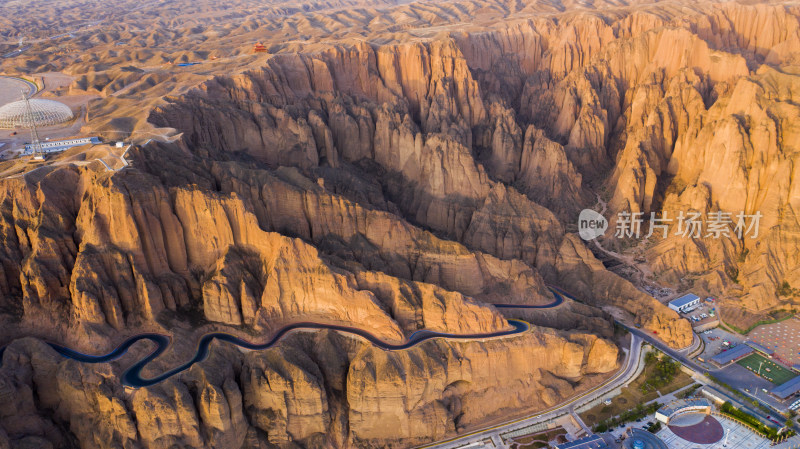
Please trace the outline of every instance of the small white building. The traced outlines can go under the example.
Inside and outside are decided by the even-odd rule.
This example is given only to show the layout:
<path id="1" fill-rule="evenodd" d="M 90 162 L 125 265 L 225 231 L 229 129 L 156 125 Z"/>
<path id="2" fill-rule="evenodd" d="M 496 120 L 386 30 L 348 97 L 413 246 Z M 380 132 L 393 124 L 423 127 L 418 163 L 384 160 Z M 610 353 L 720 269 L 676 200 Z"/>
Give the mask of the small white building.
<path id="1" fill-rule="evenodd" d="M 77 138 L 61 140 L 47 141 L 39 143 L 42 153 L 54 153 L 64 151 L 76 146 L 91 144 L 95 145 L 101 143 L 98 137 L 87 137 L 85 138 Z M 33 144 L 25 144 L 24 148 L 23 155 L 29 155 L 34 153 L 35 149 Z"/>
<path id="2" fill-rule="evenodd" d="M 700 297 L 694 294 L 690 293 L 678 298 L 673 300 L 668 303 L 668 307 L 677 312 L 682 313 L 686 313 L 691 311 L 699 307 L 700 301 Z"/>

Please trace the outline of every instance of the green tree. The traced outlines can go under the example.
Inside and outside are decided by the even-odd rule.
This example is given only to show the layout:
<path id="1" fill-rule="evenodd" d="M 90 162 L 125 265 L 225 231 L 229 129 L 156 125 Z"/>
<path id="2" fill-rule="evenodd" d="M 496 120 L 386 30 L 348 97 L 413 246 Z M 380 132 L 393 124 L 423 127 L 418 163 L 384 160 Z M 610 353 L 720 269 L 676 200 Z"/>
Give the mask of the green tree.
<path id="1" fill-rule="evenodd" d="M 733 282 L 737 283 L 739 282 L 738 277 L 739 273 L 739 269 L 733 266 L 729 266 L 725 268 L 725 272 L 726 274 Z"/>
<path id="2" fill-rule="evenodd" d="M 780 296 L 789 296 L 793 295 L 794 291 L 790 285 L 785 279 L 776 290 L 776 293 Z"/>

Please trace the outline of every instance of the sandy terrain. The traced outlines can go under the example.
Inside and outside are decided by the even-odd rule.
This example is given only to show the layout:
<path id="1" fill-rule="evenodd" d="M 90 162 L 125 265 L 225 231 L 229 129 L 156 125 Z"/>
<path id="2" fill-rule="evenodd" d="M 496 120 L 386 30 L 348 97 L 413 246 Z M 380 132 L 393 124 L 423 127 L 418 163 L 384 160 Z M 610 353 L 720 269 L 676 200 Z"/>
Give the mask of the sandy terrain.
<path id="1" fill-rule="evenodd" d="M 0 76 L 0 106 L 16 101 L 21 99 L 22 92 L 27 92 L 29 95 L 33 93 L 30 85 L 24 81 L 16 78 Z"/>
<path id="2" fill-rule="evenodd" d="M 506 417 L 549 408 L 613 375 L 621 360 L 611 316 L 618 316 L 679 349 L 692 343 L 690 323 L 641 290 L 661 286 L 716 296 L 735 325 L 745 325 L 797 305 L 800 294 L 800 129 L 800 10 L 795 2 L 718 2 L 625 0 L 227 1 L 152 0 L 108 2 L 18 0 L 3 2 L 0 41 L 0 74 L 32 76 L 45 86 L 40 95 L 70 104 L 78 118 L 67 126 L 42 129 L 43 136 L 91 135 L 132 145 L 77 147 L 39 163 L 24 159 L 0 161 L 0 344 L 7 344 L 0 375 L 0 437 L 0 447 L 402 448 L 448 438 Z M 531 331 L 501 339 L 435 340 L 404 351 L 387 351 L 331 331 L 297 335 L 268 350 L 246 352 L 215 342 L 207 359 L 149 388 L 125 388 L 123 374 L 142 352 L 97 365 L 62 359 L 44 340 L 54 340 L 84 352 L 107 352 L 129 336 L 150 331 L 172 335 L 172 349 L 147 367 L 151 376 L 182 363 L 197 346 L 196 328 L 267 338 L 285 323 L 305 321 L 353 325 L 386 341 L 401 341 L 421 330 L 482 336 L 506 328 L 515 316 L 532 322 Z M 630 266 L 625 271 L 642 289 L 603 265 L 573 230 L 579 210 L 596 206 L 598 193 L 607 214 L 688 210 L 763 212 L 762 234 L 751 239 L 664 238 L 645 243 L 605 237 L 594 251 Z M 577 297 L 549 310 L 500 307 L 551 303 L 553 284 Z M 28 137 L 0 135 L 3 149 Z"/>

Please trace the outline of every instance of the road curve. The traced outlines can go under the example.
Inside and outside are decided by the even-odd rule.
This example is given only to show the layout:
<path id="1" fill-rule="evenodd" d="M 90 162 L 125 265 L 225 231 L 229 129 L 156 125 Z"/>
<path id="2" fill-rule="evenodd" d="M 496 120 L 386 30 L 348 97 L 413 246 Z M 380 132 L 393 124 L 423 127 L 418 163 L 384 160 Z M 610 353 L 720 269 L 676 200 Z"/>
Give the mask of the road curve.
<path id="1" fill-rule="evenodd" d="M 0 106 L 1 106 L 21 100 L 21 92 L 26 91 L 28 96 L 32 96 L 38 91 L 38 87 L 30 81 L 22 78 L 4 75 L 0 75 Z"/>
<path id="2" fill-rule="evenodd" d="M 641 348 L 642 339 L 637 335 L 632 335 L 630 349 L 624 366 L 613 377 L 591 389 L 550 408 L 526 417 L 505 422 L 505 423 L 479 429 L 445 440 L 419 446 L 415 449 L 447 449 L 465 447 L 486 439 L 492 435 L 500 435 L 544 422 L 551 421 L 568 413 L 570 409 L 583 406 L 588 401 L 606 394 L 628 381 L 636 374 Z"/>
<path id="3" fill-rule="evenodd" d="M 444 338 L 456 340 L 470 340 L 500 337 L 522 333 L 530 329 L 529 324 L 521 320 L 509 319 L 510 330 L 487 333 L 457 334 L 436 332 L 423 329 L 415 332 L 404 343 L 398 344 L 387 343 L 365 330 L 346 326 L 308 322 L 293 323 L 279 329 L 270 340 L 264 343 L 253 343 L 230 334 L 218 332 L 206 334 L 200 338 L 194 357 L 182 365 L 151 378 L 142 377 L 142 372 L 147 365 L 166 351 L 172 339 L 164 334 L 148 333 L 134 336 L 126 340 L 109 353 L 102 355 L 89 355 L 52 342 L 45 342 L 62 356 L 84 363 L 103 363 L 119 359 L 136 343 L 143 340 L 152 341 L 157 347 L 148 355 L 128 368 L 122 375 L 122 385 L 136 388 L 151 386 L 188 369 L 193 365 L 207 358 L 210 344 L 215 340 L 227 342 L 249 350 L 263 350 L 274 346 L 288 333 L 297 330 L 334 330 L 360 336 L 377 347 L 388 351 L 408 349 L 424 341 L 436 338 Z M 539 305 L 493 304 L 497 308 L 543 309 L 556 307 L 564 302 L 562 295 L 554 289 L 549 288 L 555 299 L 551 304 Z M 2 364 L 2 357 L 6 347 L 0 347 L 0 364 Z"/>
<path id="4" fill-rule="evenodd" d="M 727 368 L 709 369 L 704 367 L 692 360 L 688 353 L 687 348 L 677 350 L 670 347 L 658 338 L 651 334 L 621 321 L 615 320 L 616 323 L 624 327 L 633 335 L 641 339 L 667 355 L 699 375 L 706 376 L 710 374 L 716 376 L 721 376 Z M 751 406 L 745 400 L 741 403 L 748 413 L 758 417 L 764 421 L 769 421 L 768 416 L 759 409 Z M 576 300 L 572 295 L 560 288 L 550 286 L 551 290 L 556 289 L 563 295 L 571 299 Z M 777 413 L 782 413 L 774 405 L 761 399 L 761 402 L 771 408 Z M 716 388 L 727 389 L 726 387 L 716 386 Z"/>
<path id="5" fill-rule="evenodd" d="M 38 86 L 34 83 L 24 78 L 16 76 L 4 75 L 0 75 L 0 78 L 9 79 L 15 81 L 24 83 L 28 88 L 29 92 L 28 93 L 29 96 L 32 96 L 38 92 L 39 90 Z"/>

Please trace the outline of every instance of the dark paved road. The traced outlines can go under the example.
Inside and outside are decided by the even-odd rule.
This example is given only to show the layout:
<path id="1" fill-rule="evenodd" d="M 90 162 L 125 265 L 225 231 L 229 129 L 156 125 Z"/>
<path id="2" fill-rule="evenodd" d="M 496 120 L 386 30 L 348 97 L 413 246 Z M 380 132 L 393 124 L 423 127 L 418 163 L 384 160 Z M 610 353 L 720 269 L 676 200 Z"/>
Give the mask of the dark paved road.
<path id="1" fill-rule="evenodd" d="M 333 330 L 358 335 L 383 350 L 401 350 L 409 348 L 429 339 L 438 338 L 469 340 L 501 337 L 529 331 L 529 324 L 520 320 L 509 319 L 508 323 L 512 329 L 488 333 L 457 334 L 436 332 L 423 329 L 413 333 L 404 344 L 391 344 L 383 341 L 367 331 L 353 327 L 309 322 L 294 323 L 286 326 L 277 331 L 267 343 L 253 343 L 227 333 L 209 333 L 200 338 L 194 357 L 186 363 L 153 378 L 141 377 L 144 367 L 167 350 L 171 341 L 169 336 L 151 333 L 137 335 L 126 340 L 111 352 L 101 355 L 91 355 L 82 353 L 52 342 L 46 342 L 62 356 L 85 363 L 103 363 L 119 359 L 136 343 L 143 340 L 151 341 L 156 344 L 156 349 L 143 359 L 135 363 L 123 373 L 122 381 L 124 385 L 138 388 L 153 385 L 190 368 L 194 364 L 203 360 L 208 356 L 210 344 L 215 340 L 219 340 L 252 350 L 268 349 L 276 344 L 288 333 L 295 330 Z M 497 308 L 542 309 L 556 307 L 564 302 L 560 292 L 551 289 L 555 300 L 551 304 L 540 305 L 493 304 Z M 0 363 L 5 347 L 0 349 Z"/>
<path id="2" fill-rule="evenodd" d="M 136 343 L 143 340 L 151 341 L 156 344 L 156 349 L 143 359 L 135 363 L 124 372 L 122 378 L 123 385 L 137 388 L 151 386 L 188 369 L 193 365 L 207 358 L 210 344 L 215 340 L 227 342 L 249 350 L 263 350 L 274 346 L 288 333 L 295 330 L 333 330 L 358 335 L 383 350 L 403 350 L 433 338 L 459 339 L 463 340 L 493 338 L 521 333 L 529 330 L 529 324 L 523 321 L 510 319 L 508 322 L 512 328 L 508 330 L 490 333 L 454 334 L 425 331 L 415 332 L 404 344 L 388 344 L 365 330 L 351 327 L 310 322 L 293 323 L 282 328 L 266 343 L 253 343 L 230 334 L 222 333 L 208 333 L 199 340 L 195 355 L 187 362 L 160 375 L 150 378 L 141 377 L 144 367 L 167 350 L 171 341 L 170 337 L 160 334 L 142 334 L 129 338 L 109 353 L 101 355 L 91 355 L 82 353 L 52 342 L 46 342 L 62 356 L 85 363 L 103 363 L 119 359 Z"/>

